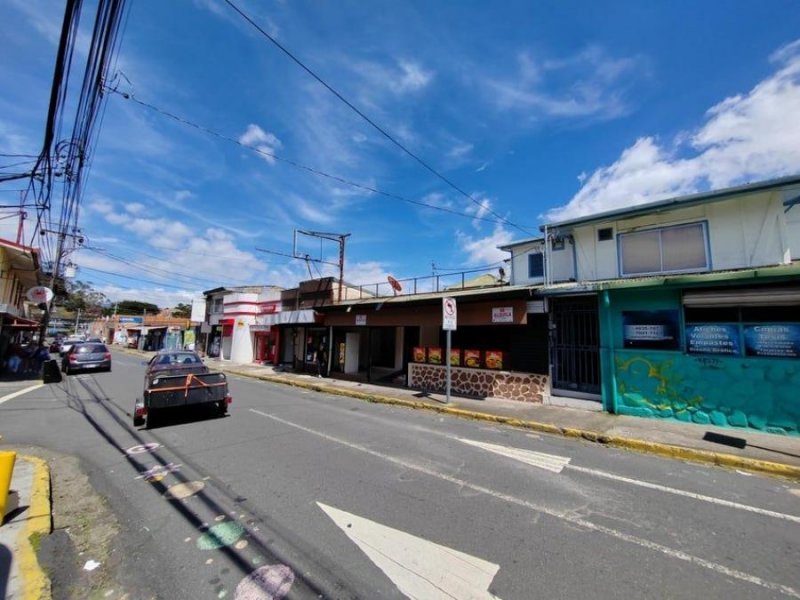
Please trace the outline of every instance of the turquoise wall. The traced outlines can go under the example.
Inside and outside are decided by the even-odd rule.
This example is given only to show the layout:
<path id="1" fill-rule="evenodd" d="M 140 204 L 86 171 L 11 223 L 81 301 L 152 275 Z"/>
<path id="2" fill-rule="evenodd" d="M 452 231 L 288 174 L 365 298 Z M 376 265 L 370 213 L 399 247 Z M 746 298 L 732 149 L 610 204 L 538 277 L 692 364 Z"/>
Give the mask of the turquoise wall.
<path id="1" fill-rule="evenodd" d="M 686 354 L 681 351 L 636 350 L 623 347 L 622 311 L 641 310 L 681 309 L 680 290 L 619 290 L 604 292 L 600 299 L 601 360 L 603 364 L 603 398 L 606 409 L 619 414 L 670 419 L 701 424 L 750 428 L 766 432 L 800 436 L 800 360 Z"/>

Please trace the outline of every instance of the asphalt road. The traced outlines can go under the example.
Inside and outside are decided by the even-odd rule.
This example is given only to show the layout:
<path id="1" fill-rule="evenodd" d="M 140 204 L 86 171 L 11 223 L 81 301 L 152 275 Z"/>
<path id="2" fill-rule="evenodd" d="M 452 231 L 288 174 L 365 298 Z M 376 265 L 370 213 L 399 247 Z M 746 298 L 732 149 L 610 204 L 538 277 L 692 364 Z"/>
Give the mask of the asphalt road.
<path id="1" fill-rule="evenodd" d="M 145 369 L 137 357 L 115 353 L 113 373 L 76 375 L 0 403 L 0 427 L 7 443 L 39 445 L 78 457 L 94 488 L 106 497 L 122 524 L 121 540 L 132 577 L 142 582 L 142 594 L 166 599 L 231 598 L 462 598 L 511 600 L 541 598 L 800 598 L 800 484 L 615 450 L 591 444 L 454 418 L 232 377 L 233 406 L 225 419 L 197 413 L 175 416 L 151 431 L 133 427 L 130 415 Z"/>

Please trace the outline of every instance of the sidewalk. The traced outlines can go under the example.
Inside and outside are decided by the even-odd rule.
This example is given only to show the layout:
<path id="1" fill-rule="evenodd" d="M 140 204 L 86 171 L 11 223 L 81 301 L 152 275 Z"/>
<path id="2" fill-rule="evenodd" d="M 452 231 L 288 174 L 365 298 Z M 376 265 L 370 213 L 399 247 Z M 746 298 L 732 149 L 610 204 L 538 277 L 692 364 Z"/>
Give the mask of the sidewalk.
<path id="1" fill-rule="evenodd" d="M 5 518 L 0 527 L 0 597 L 9 600 L 21 600 L 29 598 L 50 599 L 50 585 L 47 577 L 39 565 L 34 548 L 40 536 L 49 535 L 51 527 L 50 482 L 47 464 L 41 459 L 18 454 L 13 472 Z"/>
<path id="2" fill-rule="evenodd" d="M 452 396 L 449 404 L 445 404 L 445 394 L 422 392 L 405 388 L 369 384 L 277 370 L 271 366 L 252 364 L 239 364 L 208 358 L 204 360 L 211 368 L 225 372 L 327 393 L 345 395 L 373 402 L 397 405 L 505 424 L 563 436 L 577 438 L 635 451 L 800 479 L 800 438 L 761 433 L 746 429 L 722 428 L 709 425 L 686 424 L 675 421 L 641 418 L 547 404 L 529 403 L 490 398 L 476 399 Z"/>

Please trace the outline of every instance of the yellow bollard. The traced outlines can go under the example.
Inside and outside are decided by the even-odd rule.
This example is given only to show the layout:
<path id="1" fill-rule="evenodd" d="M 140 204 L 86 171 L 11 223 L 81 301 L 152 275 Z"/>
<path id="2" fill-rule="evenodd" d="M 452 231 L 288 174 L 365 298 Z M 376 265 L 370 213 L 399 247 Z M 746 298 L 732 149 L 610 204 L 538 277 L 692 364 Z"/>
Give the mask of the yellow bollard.
<path id="1" fill-rule="evenodd" d="M 16 456 L 16 452 L 8 451 L 0 451 L 0 526 L 4 522 L 5 514 L 6 504 L 10 487 Z"/>

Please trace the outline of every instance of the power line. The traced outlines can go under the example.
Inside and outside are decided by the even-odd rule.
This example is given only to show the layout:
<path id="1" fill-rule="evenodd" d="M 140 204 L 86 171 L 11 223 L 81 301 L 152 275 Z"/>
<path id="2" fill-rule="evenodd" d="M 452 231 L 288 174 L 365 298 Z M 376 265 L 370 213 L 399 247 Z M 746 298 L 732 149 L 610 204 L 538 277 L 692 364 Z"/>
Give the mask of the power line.
<path id="1" fill-rule="evenodd" d="M 234 138 L 188 120 L 156 106 L 138 99 L 129 93 L 121 92 L 113 88 L 106 88 L 107 90 L 150 110 L 158 113 L 175 121 L 248 150 L 294 167 L 320 177 L 335 181 L 347 186 L 411 204 L 470 219 L 502 224 L 508 221 L 474 215 L 408 198 L 392 192 L 386 192 L 375 187 L 355 182 L 320 170 L 256 147 L 245 144 Z"/>
<path id="2" fill-rule="evenodd" d="M 513 227 L 527 234 L 533 233 L 503 217 L 482 202 L 476 199 L 434 168 L 423 159 L 413 152 L 374 121 L 341 94 L 312 70 L 296 56 L 262 28 L 248 15 L 230 0 L 224 0 L 228 5 L 282 52 L 301 68 L 342 102 L 393 144 L 413 159 L 424 168 L 474 204 L 490 213 L 503 223 Z"/>
<path id="3" fill-rule="evenodd" d="M 187 288 L 164 283 L 131 276 L 124 275 L 90 267 L 82 266 L 80 268 L 85 270 L 102 273 L 108 275 L 141 282 L 163 287 L 182 290 L 186 290 Z"/>

